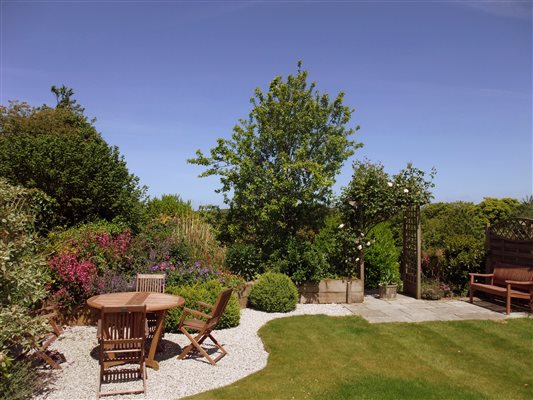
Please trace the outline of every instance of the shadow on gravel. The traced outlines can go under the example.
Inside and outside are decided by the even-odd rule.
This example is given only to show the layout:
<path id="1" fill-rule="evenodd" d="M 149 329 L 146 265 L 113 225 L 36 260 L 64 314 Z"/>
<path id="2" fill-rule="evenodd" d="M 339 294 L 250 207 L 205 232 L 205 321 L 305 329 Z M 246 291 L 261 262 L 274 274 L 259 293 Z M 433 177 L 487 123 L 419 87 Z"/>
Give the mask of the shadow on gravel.
<path id="1" fill-rule="evenodd" d="M 159 362 L 167 360 L 173 357 L 177 357 L 182 350 L 181 346 L 174 342 L 164 339 L 160 340 L 160 345 L 163 349 L 163 351 L 158 351 L 155 356 L 155 360 Z M 95 346 L 90 353 L 91 357 L 96 360 L 99 360 L 99 346 Z M 147 344 L 146 349 L 146 355 L 148 355 L 149 348 L 149 344 Z"/>

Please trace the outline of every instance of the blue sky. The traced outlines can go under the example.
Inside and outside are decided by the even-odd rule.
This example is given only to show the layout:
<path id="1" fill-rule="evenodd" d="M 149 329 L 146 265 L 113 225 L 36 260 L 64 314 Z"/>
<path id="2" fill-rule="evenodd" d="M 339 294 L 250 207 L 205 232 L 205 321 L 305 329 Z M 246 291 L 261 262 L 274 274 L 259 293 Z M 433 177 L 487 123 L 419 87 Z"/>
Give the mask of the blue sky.
<path id="1" fill-rule="evenodd" d="M 219 137 L 229 138 L 239 118 L 246 118 L 251 108 L 249 101 L 256 87 L 266 88 L 274 76 L 295 73 L 297 61 L 301 59 L 318 89 L 333 96 L 342 90 L 346 93 L 345 104 L 355 108 L 351 124 L 362 126 L 355 139 L 365 144 L 345 165 L 335 187 L 337 192 L 350 180 L 352 159 L 368 158 L 383 163 L 389 172 L 395 173 L 409 162 L 427 171 L 433 166 L 437 169 L 435 201 L 481 201 L 484 196 L 522 198 L 533 193 L 532 120 L 532 1 L 465 2 L 447 1 L 279 1 L 261 2 L 235 1 L 1 1 L 1 70 L 0 103 L 15 99 L 35 105 L 55 103 L 49 87 L 63 84 L 74 89 L 76 97 L 108 142 L 119 147 L 131 170 L 149 189 L 150 196 L 176 192 L 196 206 L 203 204 L 222 204 L 222 196 L 213 192 L 219 185 L 218 178 L 197 178 L 203 168 L 185 163 L 199 148 L 207 152 Z"/>

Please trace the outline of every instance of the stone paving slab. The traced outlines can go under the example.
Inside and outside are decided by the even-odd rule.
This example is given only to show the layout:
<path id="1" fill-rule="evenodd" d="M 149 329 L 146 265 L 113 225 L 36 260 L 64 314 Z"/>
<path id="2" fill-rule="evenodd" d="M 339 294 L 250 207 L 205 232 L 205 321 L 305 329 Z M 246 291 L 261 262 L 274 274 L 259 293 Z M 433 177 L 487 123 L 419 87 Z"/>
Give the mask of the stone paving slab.
<path id="1" fill-rule="evenodd" d="M 459 320 L 502 320 L 510 318 L 515 318 L 532 317 L 528 312 L 513 312 L 508 317 L 505 313 L 505 306 L 480 300 L 475 298 L 474 304 L 470 304 L 466 299 L 441 300 L 437 301 L 425 300 L 419 300 L 399 294 L 395 300 L 382 300 L 372 295 L 366 295 L 363 303 L 347 304 L 344 306 L 354 314 L 362 317 L 371 323 L 398 322 L 446 321 Z"/>

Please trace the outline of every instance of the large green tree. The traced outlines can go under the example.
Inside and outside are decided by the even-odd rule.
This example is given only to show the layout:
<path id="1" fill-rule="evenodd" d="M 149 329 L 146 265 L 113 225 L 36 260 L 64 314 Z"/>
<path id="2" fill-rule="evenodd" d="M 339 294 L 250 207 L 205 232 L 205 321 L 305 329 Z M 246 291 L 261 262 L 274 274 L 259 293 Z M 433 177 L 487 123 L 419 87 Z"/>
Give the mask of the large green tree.
<path id="1" fill-rule="evenodd" d="M 109 146 L 95 128 L 94 123 L 84 116 L 83 110 L 72 97 L 72 90 L 64 87 L 59 88 L 53 87 L 52 91 L 57 96 L 57 106 L 53 108 L 48 106 L 32 107 L 26 103 L 10 102 L 8 106 L 0 106 L 0 175 L 8 179 L 10 183 L 40 189 L 55 200 L 57 224 L 69 226 L 82 222 L 98 219 L 111 220 L 118 217 L 126 222 L 134 224 L 139 220 L 141 213 L 141 202 L 144 196 L 144 188 L 140 187 L 138 178 L 129 173 L 126 163 L 116 146 Z"/>
<path id="2" fill-rule="evenodd" d="M 197 157 L 188 162 L 208 167 L 200 176 L 220 175 L 222 187 L 216 191 L 224 193 L 225 202 L 230 206 L 228 228 L 233 239 L 244 241 L 253 241 L 261 246 L 267 256 L 275 251 L 282 250 L 289 237 L 294 237 L 299 231 L 317 228 L 323 220 L 325 207 L 330 200 L 335 178 L 344 162 L 360 145 L 349 138 L 358 127 L 352 128 L 348 126 L 353 110 L 343 104 L 344 94 L 340 92 L 332 101 L 327 93 L 318 93 L 315 83 L 307 84 L 308 73 L 298 64 L 297 75 L 289 75 L 286 80 L 277 75 L 271 82 L 267 93 L 257 88 L 251 102 L 253 106 L 248 119 L 241 119 L 234 129 L 231 139 L 218 139 L 218 145 L 210 150 L 210 157 L 197 150 Z"/>

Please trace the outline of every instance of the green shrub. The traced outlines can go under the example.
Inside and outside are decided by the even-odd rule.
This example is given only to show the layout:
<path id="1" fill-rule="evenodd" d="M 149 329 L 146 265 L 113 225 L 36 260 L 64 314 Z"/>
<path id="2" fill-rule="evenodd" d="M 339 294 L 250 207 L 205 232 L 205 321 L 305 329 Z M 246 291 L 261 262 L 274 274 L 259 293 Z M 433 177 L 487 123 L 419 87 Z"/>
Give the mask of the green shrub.
<path id="1" fill-rule="evenodd" d="M 37 240 L 33 227 L 35 217 L 34 210 L 28 191 L 22 187 L 9 185 L 4 179 L 0 177 L 0 377 L 3 381 L 5 376 L 11 372 L 10 362 L 18 353 L 22 349 L 28 350 L 34 342 L 34 338 L 42 334 L 46 328 L 46 321 L 42 318 L 33 317 L 30 311 L 32 307 L 46 297 L 46 286 L 49 282 L 45 259 L 43 255 L 39 253 Z"/>
<path id="2" fill-rule="evenodd" d="M 399 260 L 400 254 L 398 249 L 395 244 L 393 234 L 388 223 L 381 223 L 376 226 L 369 232 L 368 239 L 371 244 L 366 248 L 365 255 L 365 286 L 372 288 L 377 288 L 380 282 L 389 281 L 392 283 L 399 283 L 400 279 L 399 266 Z"/>
<path id="3" fill-rule="evenodd" d="M 221 283 L 215 280 L 210 281 L 188 286 L 167 286 L 166 291 L 167 293 L 184 297 L 186 301 L 185 306 L 189 308 L 198 309 L 197 302 L 202 301 L 210 304 L 214 304 L 220 292 L 224 289 Z M 235 294 L 233 294 L 217 326 L 217 329 L 231 328 L 239 325 L 240 319 L 240 308 Z M 178 327 L 182 314 L 181 308 L 173 308 L 167 313 L 166 322 L 166 330 L 170 332 L 179 332 Z M 200 309 L 201 311 L 210 313 L 210 309 Z"/>
<path id="4" fill-rule="evenodd" d="M 225 262 L 226 268 L 232 272 L 241 276 L 248 281 L 253 280 L 255 276 L 263 272 L 264 272 L 264 264 L 262 263 L 260 251 L 257 247 L 251 244 L 239 243 L 235 243 L 228 249 Z"/>
<path id="5" fill-rule="evenodd" d="M 443 281 L 449 285 L 455 293 L 463 294 L 466 293 L 467 287 L 469 280 L 469 273 L 481 272 L 484 268 L 483 263 L 485 254 L 484 250 L 483 241 L 471 236 L 465 235 L 451 236 L 445 241 L 444 254 L 444 262 Z"/>
<path id="6" fill-rule="evenodd" d="M 292 281 L 298 284 L 305 282 L 317 282 L 326 277 L 330 274 L 330 268 L 327 255 L 321 248 L 311 242 L 297 238 L 290 238 L 285 255 L 280 256 L 278 254 L 275 259 L 270 261 L 273 267 L 272 270 L 280 272 L 290 277 Z"/>
<path id="7" fill-rule="evenodd" d="M 32 365 L 32 360 L 23 357 L 22 359 L 12 362 L 10 369 L 10 374 L 8 379 L 0 378 L 0 400 L 19 400 L 32 398 L 32 396 L 41 393 L 46 386 L 48 380 L 45 374 L 41 373 Z"/>
<path id="8" fill-rule="evenodd" d="M 212 227 L 201 219 L 196 213 L 188 213 L 181 216 L 172 217 L 163 215 L 149 222 L 135 238 L 132 247 L 133 261 L 137 270 L 142 270 L 163 262 L 184 263 L 202 260 L 218 269 L 223 265 L 225 256 L 225 248 L 219 245 Z"/>
<path id="9" fill-rule="evenodd" d="M 6 177 L 11 183 L 30 188 L 40 189 L 56 202 L 54 223 L 66 226 L 70 226 L 98 219 L 112 220 L 118 218 L 135 225 L 140 223 L 145 189 L 139 185 L 139 178 L 129 173 L 126 162 L 116 146 L 109 146 L 95 127 L 93 122 L 83 115 L 83 109 L 75 109 L 68 106 L 52 108 L 44 105 L 40 107 L 31 107 L 25 103 L 12 102 L 8 107 L 0 106 L 0 176 Z"/>
<path id="10" fill-rule="evenodd" d="M 422 279 L 421 295 L 422 299 L 431 300 L 438 300 L 443 297 L 447 297 L 452 295 L 452 291 L 450 290 L 449 286 L 443 283 L 434 280 Z"/>
<path id="11" fill-rule="evenodd" d="M 132 237 L 130 229 L 121 224 L 116 224 L 103 221 L 83 225 L 60 232 L 54 232 L 49 235 L 50 247 L 49 267 L 53 277 L 53 283 L 51 287 L 51 294 L 55 301 L 66 309 L 71 309 L 85 302 L 88 297 L 100 293 L 132 290 L 132 258 L 130 252 Z"/>
<path id="12" fill-rule="evenodd" d="M 190 201 L 185 201 L 178 195 L 163 194 L 160 198 L 156 197 L 148 201 L 146 205 L 148 217 L 151 219 L 158 217 L 162 215 L 171 216 L 179 216 L 194 212 L 193 211 Z"/>
<path id="13" fill-rule="evenodd" d="M 298 291 L 295 285 L 289 277 L 283 274 L 279 273 L 268 272 L 260 276 L 252 288 L 249 298 L 251 306 L 257 309 L 269 312 L 288 312 L 294 310 L 298 301 L 299 297 Z"/>

